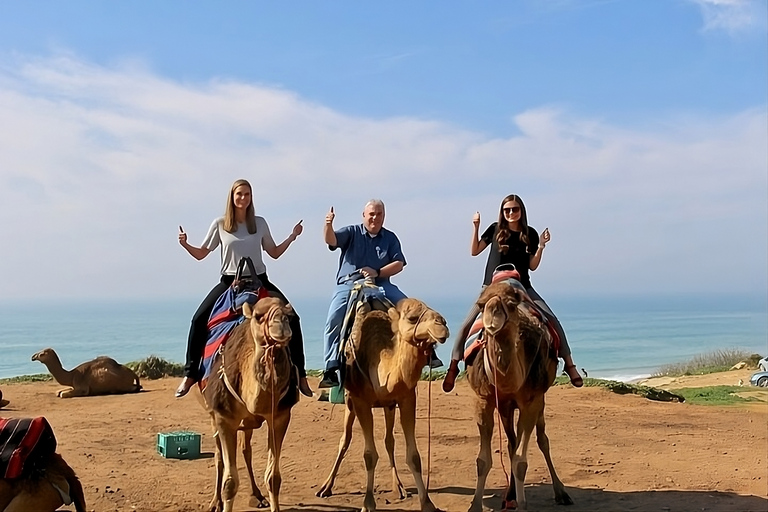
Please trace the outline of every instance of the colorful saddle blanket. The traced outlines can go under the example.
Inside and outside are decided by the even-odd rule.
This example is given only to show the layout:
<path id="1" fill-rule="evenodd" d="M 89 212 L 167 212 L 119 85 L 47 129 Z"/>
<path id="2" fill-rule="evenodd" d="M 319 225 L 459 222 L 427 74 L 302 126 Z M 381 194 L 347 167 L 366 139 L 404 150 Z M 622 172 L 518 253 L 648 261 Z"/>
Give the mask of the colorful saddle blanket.
<path id="1" fill-rule="evenodd" d="M 205 389 L 207 382 L 213 371 L 216 355 L 226 343 L 232 332 L 245 318 L 242 312 L 242 308 L 245 303 L 254 304 L 262 298 L 268 296 L 268 292 L 265 287 L 260 287 L 254 291 L 243 291 L 239 293 L 231 286 L 220 296 L 214 306 L 208 322 L 208 340 L 205 347 L 200 370 L 201 377 L 199 384 L 201 391 Z"/>
<path id="2" fill-rule="evenodd" d="M 14 479 L 28 476 L 49 456 L 55 452 L 57 444 L 52 428 L 44 417 L 36 418 L 10 419 L 0 418 L 0 477 L 7 479 Z"/>
<path id="3" fill-rule="evenodd" d="M 525 303 L 529 306 L 529 310 L 545 325 L 551 337 L 555 356 L 559 353 L 560 339 L 554 324 L 548 317 L 529 296 L 524 287 L 519 281 L 519 275 L 515 269 L 510 271 L 496 272 L 493 276 L 492 283 L 504 281 L 516 288 L 522 293 L 525 298 Z M 482 311 L 480 311 L 470 329 L 465 345 L 464 360 L 467 365 L 470 365 L 482 347 L 483 332 Z"/>

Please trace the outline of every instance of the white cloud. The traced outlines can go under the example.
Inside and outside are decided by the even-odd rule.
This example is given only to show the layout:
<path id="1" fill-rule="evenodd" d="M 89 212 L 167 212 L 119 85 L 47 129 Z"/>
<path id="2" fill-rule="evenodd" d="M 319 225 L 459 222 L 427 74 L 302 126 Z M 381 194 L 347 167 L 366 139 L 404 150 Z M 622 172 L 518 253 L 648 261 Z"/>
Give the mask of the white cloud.
<path id="1" fill-rule="evenodd" d="M 704 30 L 724 30 L 730 33 L 734 33 L 753 28 L 766 28 L 766 12 L 767 6 L 765 0 L 689 0 L 700 7 L 704 21 Z"/>
<path id="2" fill-rule="evenodd" d="M 646 293 L 652 291 L 758 291 L 765 290 L 768 225 L 765 105 L 724 118 L 671 117 L 643 130 L 613 126 L 598 119 L 576 118 L 563 110 L 545 106 L 514 116 L 521 135 L 496 140 L 457 126 L 410 118 L 370 119 L 345 115 L 281 89 L 231 81 L 187 84 L 170 81 L 134 64 L 112 69 L 91 65 L 69 55 L 54 58 L 13 62 L 0 68 L 0 216 L 5 227 L 0 273 L 3 283 L 0 300 L 15 296 L 201 296 L 214 283 L 218 265 L 214 255 L 201 264 L 188 257 L 176 242 L 177 226 L 183 224 L 193 243 L 201 241 L 212 219 L 221 214 L 231 181 L 244 176 L 254 182 L 257 210 L 266 217 L 276 238 L 286 237 L 294 223 L 303 217 L 306 232 L 278 262 L 267 261 L 272 279 L 290 296 L 325 296 L 330 293 L 338 255 L 327 250 L 321 240 L 322 223 L 328 206 L 336 207 L 338 225 L 357 222 L 364 202 L 375 195 L 387 202 L 387 225 L 401 237 L 409 264 L 397 281 L 407 293 L 418 296 L 472 295 L 479 286 L 485 255 L 472 259 L 468 254 L 472 213 L 480 209 L 485 226 L 495 218 L 501 197 L 514 191 L 526 198 L 531 225 L 552 230 L 553 240 L 533 283 L 544 293 Z"/>

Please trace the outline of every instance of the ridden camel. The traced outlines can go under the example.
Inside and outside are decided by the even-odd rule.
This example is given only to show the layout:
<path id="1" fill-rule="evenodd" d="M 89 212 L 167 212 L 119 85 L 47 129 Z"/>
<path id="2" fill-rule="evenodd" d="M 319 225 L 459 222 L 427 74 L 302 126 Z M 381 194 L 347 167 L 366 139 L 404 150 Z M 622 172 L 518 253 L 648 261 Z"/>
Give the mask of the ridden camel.
<path id="1" fill-rule="evenodd" d="M 557 503 L 569 505 L 573 503 L 557 475 L 551 459 L 549 441 L 545 432 L 544 395 L 556 378 L 557 364 L 548 330 L 533 312 L 524 292 L 505 280 L 489 285 L 477 300 L 481 309 L 484 332 L 484 347 L 478 354 L 467 372 L 468 380 L 477 397 L 475 412 L 481 442 L 477 462 L 477 484 L 470 512 L 481 512 L 485 481 L 492 465 L 491 441 L 494 427 L 494 411 L 497 407 L 507 436 L 513 477 L 504 499 L 504 508 L 516 508 L 526 510 L 527 504 L 524 492 L 524 484 L 527 468 L 527 449 L 534 426 L 538 445 L 545 458 L 552 480 Z M 519 417 L 515 429 L 514 410 L 519 409 Z"/>
<path id="2" fill-rule="evenodd" d="M 268 297 L 260 300 L 252 307 L 247 303 L 242 306 L 246 320 L 235 328 L 218 356 L 219 360 L 213 364 L 218 373 L 209 379 L 202 395 L 206 409 L 210 414 L 216 442 L 216 465 L 217 469 L 215 493 L 210 505 L 210 511 L 231 512 L 239 484 L 238 470 L 236 465 L 237 435 L 238 430 L 244 431 L 244 441 L 241 445 L 251 479 L 254 506 L 265 507 L 266 503 L 252 476 L 250 442 L 252 431 L 266 421 L 268 428 L 268 457 L 265 476 L 271 510 L 279 512 L 279 492 L 281 484 L 280 463 L 281 448 L 291 418 L 291 408 L 298 400 L 297 380 L 287 349 L 292 334 L 288 321 L 294 310 L 278 298 Z"/>
<path id="3" fill-rule="evenodd" d="M 62 506 L 74 503 L 76 512 L 86 512 L 86 506 L 82 486 L 74 471 L 63 459 L 58 453 L 52 453 L 41 467 L 33 472 L 29 477 L 10 480 L 0 478 L 0 512 L 53 512 Z"/>
<path id="4" fill-rule="evenodd" d="M 70 371 L 64 370 L 57 354 L 52 348 L 47 348 L 31 356 L 33 361 L 38 361 L 44 364 L 57 382 L 62 385 L 71 387 L 58 391 L 57 395 L 62 398 L 139 392 L 142 387 L 138 376 L 126 366 L 120 364 L 113 359 L 105 356 L 98 357 L 90 361 L 85 362 Z"/>
<path id="5" fill-rule="evenodd" d="M 373 491 L 375 469 L 378 459 L 374 438 L 372 408 L 384 407 L 387 433 L 386 445 L 393 471 L 393 485 L 403 498 L 404 489 L 394 468 L 394 439 L 393 434 L 395 407 L 400 408 L 400 419 L 406 443 L 406 458 L 417 487 L 422 512 L 432 512 L 437 510 L 428 495 L 421 474 L 421 458 L 415 441 L 416 389 L 423 368 L 436 343 L 443 343 L 449 334 L 445 319 L 420 301 L 408 298 L 400 301 L 395 308 L 391 308 L 386 312 L 371 309 L 366 302 L 357 306 L 350 344 L 346 348 L 346 376 L 344 384 L 347 394 L 344 432 L 339 445 L 339 451 L 331 472 L 317 496 L 330 496 L 337 471 L 349 445 L 354 419 L 358 418 L 365 440 L 364 458 L 367 474 L 367 486 L 362 512 L 374 511 L 376 507 Z"/>

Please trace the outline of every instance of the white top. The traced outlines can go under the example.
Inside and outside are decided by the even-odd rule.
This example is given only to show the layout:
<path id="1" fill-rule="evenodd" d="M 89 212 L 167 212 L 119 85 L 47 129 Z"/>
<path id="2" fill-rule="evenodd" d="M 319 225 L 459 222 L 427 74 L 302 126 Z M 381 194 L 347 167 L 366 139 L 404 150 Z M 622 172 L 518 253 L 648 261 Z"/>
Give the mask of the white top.
<path id="1" fill-rule="evenodd" d="M 233 234 L 224 230 L 223 225 L 224 217 L 220 217 L 214 220 L 201 246 L 213 252 L 221 244 L 221 275 L 236 275 L 237 266 L 241 258 L 250 257 L 258 274 L 266 273 L 266 267 L 262 259 L 262 251 L 265 241 L 274 244 L 268 225 L 263 217 L 256 216 L 257 233 L 249 234 L 246 223 L 239 223 L 237 229 Z"/>

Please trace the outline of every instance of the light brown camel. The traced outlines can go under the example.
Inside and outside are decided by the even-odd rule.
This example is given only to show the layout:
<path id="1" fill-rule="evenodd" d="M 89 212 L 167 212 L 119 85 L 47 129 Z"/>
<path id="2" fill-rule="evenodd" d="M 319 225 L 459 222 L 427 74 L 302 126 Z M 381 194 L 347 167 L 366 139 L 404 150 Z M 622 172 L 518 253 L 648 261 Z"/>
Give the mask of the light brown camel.
<path id="1" fill-rule="evenodd" d="M 52 348 L 47 348 L 31 356 L 32 360 L 43 363 L 58 383 L 69 387 L 58 391 L 57 396 L 64 398 L 112 394 L 135 393 L 141 390 L 139 378 L 133 371 L 109 357 L 101 356 L 81 364 L 69 371 L 64 370 L 57 354 Z"/>
<path id="2" fill-rule="evenodd" d="M 392 468 L 394 489 L 404 498 L 404 490 L 394 466 L 394 438 L 393 434 L 395 407 L 400 408 L 400 419 L 406 443 L 406 460 L 416 483 L 422 512 L 432 512 L 437 510 L 428 495 L 421 475 L 421 458 L 415 441 L 416 389 L 423 368 L 436 343 L 443 343 L 449 334 L 445 319 L 417 299 L 404 299 L 386 312 L 371 309 L 365 302 L 357 308 L 350 344 L 346 351 L 346 375 L 344 384 L 347 394 L 344 432 L 340 441 L 338 454 L 331 472 L 317 496 L 330 496 L 337 471 L 351 441 L 352 425 L 356 416 L 361 427 L 365 440 L 364 459 L 367 472 L 367 487 L 362 512 L 374 511 L 376 506 L 373 490 L 375 469 L 378 459 L 373 433 L 372 408 L 384 408 L 386 423 L 386 446 Z"/>
<path id="3" fill-rule="evenodd" d="M 280 511 L 279 492 L 281 484 L 280 459 L 282 444 L 291 418 L 291 408 L 298 400 L 297 378 L 288 353 L 287 346 L 292 334 L 288 321 L 294 310 L 277 298 L 270 297 L 259 300 L 252 308 L 248 303 L 242 307 L 247 320 L 235 328 L 214 363 L 219 372 L 210 378 L 202 394 L 206 410 L 210 413 L 217 448 L 216 459 L 217 472 L 215 491 L 209 510 L 231 512 L 239 484 L 236 456 L 238 430 L 245 431 L 242 446 L 252 485 L 252 506 L 263 507 L 267 505 L 252 476 L 250 445 L 252 431 L 266 421 L 268 429 L 268 457 L 265 475 L 271 511 Z"/>
<path id="4" fill-rule="evenodd" d="M 547 329 L 532 312 L 531 305 L 521 290 L 503 281 L 488 286 L 477 301 L 482 311 L 485 345 L 468 369 L 468 380 L 477 397 L 475 412 L 481 442 L 477 462 L 477 484 L 470 512 L 481 512 L 485 481 L 492 465 L 491 444 L 494 426 L 494 411 L 497 407 L 507 436 L 513 480 L 508 487 L 503 508 L 527 509 L 524 491 L 524 484 L 527 468 L 527 449 L 534 426 L 538 445 L 545 458 L 552 480 L 557 504 L 573 504 L 557 474 L 552 462 L 544 417 L 545 393 L 555 380 L 558 360 L 554 357 L 550 336 Z M 516 428 L 514 422 L 514 409 L 520 410 Z"/>
<path id="5" fill-rule="evenodd" d="M 76 512 L 86 512 L 85 500 L 82 486 L 74 471 L 63 459 L 59 454 L 54 453 L 48 459 L 45 464 L 33 473 L 30 477 L 11 480 L 0 479 L 0 512 L 53 512 L 62 506 L 74 503 Z"/>

